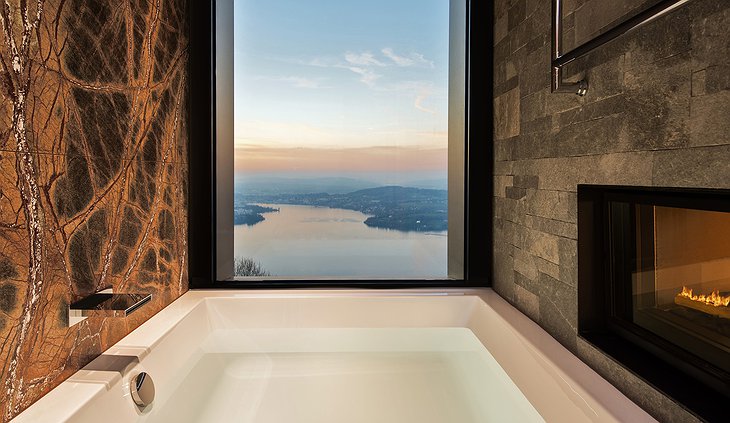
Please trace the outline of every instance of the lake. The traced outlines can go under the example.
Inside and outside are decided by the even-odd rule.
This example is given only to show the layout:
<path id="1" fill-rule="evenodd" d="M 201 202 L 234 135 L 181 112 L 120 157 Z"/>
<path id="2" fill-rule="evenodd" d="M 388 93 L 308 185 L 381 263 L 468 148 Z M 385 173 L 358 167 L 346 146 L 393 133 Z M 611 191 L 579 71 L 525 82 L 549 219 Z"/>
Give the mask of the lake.
<path id="1" fill-rule="evenodd" d="M 239 257 L 249 257 L 260 263 L 262 267 L 276 277 L 299 277 L 412 278 L 445 278 L 447 274 L 447 232 L 430 233 L 406 232 L 368 227 L 364 223 L 368 216 L 357 211 L 319 207 L 293 205 L 265 204 L 281 211 L 262 214 L 266 220 L 251 226 L 237 224 L 234 228 L 234 256 Z"/>

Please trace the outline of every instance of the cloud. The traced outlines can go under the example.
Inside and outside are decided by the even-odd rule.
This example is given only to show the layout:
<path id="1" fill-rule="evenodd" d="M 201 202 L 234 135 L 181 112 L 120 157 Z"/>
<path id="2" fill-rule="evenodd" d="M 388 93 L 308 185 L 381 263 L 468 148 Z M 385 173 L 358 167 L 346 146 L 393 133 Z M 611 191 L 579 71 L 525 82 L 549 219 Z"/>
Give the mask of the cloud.
<path id="1" fill-rule="evenodd" d="M 327 172 L 374 172 L 435 171 L 446 171 L 448 164 L 448 147 L 429 148 L 417 147 L 380 146 L 357 148 L 313 148 L 309 147 L 287 148 L 275 148 L 252 145 L 239 145 L 234 149 L 236 171 L 259 172 L 304 171 Z"/>
<path id="2" fill-rule="evenodd" d="M 429 90 L 426 90 L 419 92 L 414 101 L 414 106 L 416 109 L 426 113 L 433 114 L 438 114 L 435 110 L 427 108 L 422 103 L 433 93 Z"/>
<path id="3" fill-rule="evenodd" d="M 301 88 L 318 88 L 321 86 L 319 81 L 312 79 L 300 77 L 287 77 L 282 80 L 288 82 L 289 82 L 296 87 Z"/>
<path id="4" fill-rule="evenodd" d="M 311 89 L 322 88 L 321 82 L 321 78 L 316 79 L 294 76 L 272 77 L 263 76 L 255 78 L 258 80 L 262 80 L 278 82 L 283 82 L 291 85 L 297 88 L 302 88 Z"/>
<path id="5" fill-rule="evenodd" d="M 385 64 L 377 59 L 373 54 L 369 52 L 365 52 L 357 54 L 348 51 L 345 55 L 345 60 L 350 64 L 358 66 L 385 66 Z"/>
<path id="6" fill-rule="evenodd" d="M 358 80 L 371 88 L 376 88 L 376 81 L 382 77 L 375 69 L 384 69 L 390 67 L 407 67 L 434 68 L 434 63 L 428 60 L 420 53 L 412 52 L 405 56 L 397 54 L 393 48 L 387 47 L 380 50 L 381 58 L 369 51 L 359 52 L 348 51 L 338 58 L 330 56 L 321 56 L 308 59 L 286 59 L 290 62 L 314 67 L 346 69 L 360 76 Z M 429 113 L 434 113 L 424 107 L 420 103 L 431 94 L 429 93 L 416 99 L 416 108 Z M 305 88 L 312 88 L 313 84 L 309 81 L 290 80 L 295 86 Z"/>
<path id="7" fill-rule="evenodd" d="M 377 74 L 372 70 L 367 68 L 353 66 L 345 67 L 355 73 L 361 76 L 359 80 L 370 87 L 374 87 L 376 80 L 382 76 Z"/>
<path id="8" fill-rule="evenodd" d="M 321 56 L 308 59 L 294 58 L 283 58 L 279 60 L 289 63 L 322 68 L 346 69 L 360 76 L 358 80 L 371 88 L 375 88 L 375 81 L 382 77 L 371 68 L 388 66 L 376 58 L 373 54 L 368 52 L 360 53 L 353 53 L 349 52 L 338 58 L 330 56 Z M 310 79 L 291 77 L 284 78 L 276 78 L 277 80 L 289 82 L 298 87 L 305 88 L 319 88 L 318 81 Z"/>
<path id="9" fill-rule="evenodd" d="M 338 59 L 331 57 L 316 57 L 309 60 L 298 60 L 294 63 L 305 65 L 317 67 L 334 67 L 338 65 L 339 61 Z"/>
<path id="10" fill-rule="evenodd" d="M 381 52 L 388 58 L 397 66 L 402 67 L 408 67 L 417 66 L 433 68 L 435 63 L 426 59 L 422 54 L 414 52 L 411 53 L 407 56 L 403 56 L 396 54 L 392 48 L 387 47 L 382 49 Z"/>
<path id="11" fill-rule="evenodd" d="M 338 66 L 347 69 L 359 75 L 360 75 L 360 81 L 369 87 L 373 88 L 377 79 L 382 77 L 370 68 L 373 67 L 382 67 L 386 65 L 377 59 L 373 54 L 369 52 L 358 53 L 346 52 L 344 57 L 347 64 Z"/>
<path id="12" fill-rule="evenodd" d="M 439 103 L 439 100 L 442 96 L 439 91 L 435 90 L 434 85 L 431 81 L 416 81 L 404 81 L 386 86 L 381 88 L 385 91 L 393 92 L 395 91 L 414 96 L 414 108 L 422 112 L 434 115 L 439 113 L 437 110 L 430 108 L 425 104 L 428 99 L 435 95 L 437 99 L 435 103 Z"/>
<path id="13" fill-rule="evenodd" d="M 395 145 L 403 147 L 442 148 L 447 146 L 446 126 L 445 122 L 430 129 L 425 129 L 421 125 L 405 126 L 400 122 L 384 123 L 376 127 L 359 130 L 343 126 L 341 121 L 336 120 L 325 124 L 315 124 L 308 122 L 257 120 L 236 120 L 234 142 L 236 146 L 265 146 L 271 148 L 289 148 L 304 147 L 321 148 L 366 147 L 376 145 Z"/>

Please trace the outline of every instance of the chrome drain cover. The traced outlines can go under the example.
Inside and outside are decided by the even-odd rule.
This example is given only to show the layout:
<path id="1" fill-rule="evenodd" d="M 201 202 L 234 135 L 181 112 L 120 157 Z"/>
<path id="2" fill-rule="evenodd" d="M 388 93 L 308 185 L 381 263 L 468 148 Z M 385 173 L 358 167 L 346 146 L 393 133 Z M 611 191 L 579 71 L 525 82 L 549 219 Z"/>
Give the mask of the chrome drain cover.
<path id="1" fill-rule="evenodd" d="M 130 386 L 131 396 L 134 402 L 140 407 L 146 407 L 154 400 L 155 394 L 155 388 L 151 377 L 145 372 L 141 372 L 131 379 Z"/>

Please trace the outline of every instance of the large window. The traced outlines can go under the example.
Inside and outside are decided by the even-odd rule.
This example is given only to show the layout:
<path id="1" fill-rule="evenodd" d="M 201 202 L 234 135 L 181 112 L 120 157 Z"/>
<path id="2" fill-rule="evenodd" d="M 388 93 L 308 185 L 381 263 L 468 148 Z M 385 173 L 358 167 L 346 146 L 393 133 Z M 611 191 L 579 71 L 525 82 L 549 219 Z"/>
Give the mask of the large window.
<path id="1" fill-rule="evenodd" d="M 216 76 L 217 269 L 218 279 L 247 278 L 283 278 L 288 279 L 347 278 L 430 279 L 461 278 L 464 249 L 464 206 L 465 2 L 444 0 L 372 0 L 346 1 L 324 0 L 230 0 L 217 3 Z"/>

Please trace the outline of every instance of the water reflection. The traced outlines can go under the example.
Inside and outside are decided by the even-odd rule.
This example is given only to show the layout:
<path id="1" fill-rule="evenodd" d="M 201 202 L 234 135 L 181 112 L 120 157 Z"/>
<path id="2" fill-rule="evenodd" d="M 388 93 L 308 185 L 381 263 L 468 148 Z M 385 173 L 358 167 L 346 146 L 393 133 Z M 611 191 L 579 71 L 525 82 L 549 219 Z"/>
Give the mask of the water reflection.
<path id="1" fill-rule="evenodd" d="M 447 276 L 447 232 L 431 233 L 406 232 L 368 227 L 363 223 L 368 216 L 356 211 L 318 207 L 275 204 L 270 207 L 280 208 L 279 212 L 264 213 L 266 220 L 253 226 L 237 225 L 234 229 L 235 244 L 233 253 L 238 257 L 250 257 L 257 261 L 274 276 L 293 277 L 318 277 L 429 278 L 442 278 Z"/>

